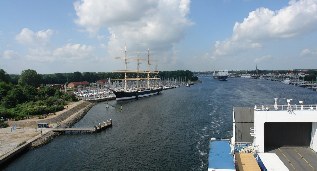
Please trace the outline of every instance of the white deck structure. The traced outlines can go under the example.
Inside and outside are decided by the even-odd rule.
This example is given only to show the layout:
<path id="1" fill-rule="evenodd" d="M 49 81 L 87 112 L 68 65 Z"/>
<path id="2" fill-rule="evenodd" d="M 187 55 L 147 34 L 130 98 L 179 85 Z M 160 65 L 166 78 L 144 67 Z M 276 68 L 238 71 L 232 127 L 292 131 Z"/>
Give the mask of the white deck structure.
<path id="1" fill-rule="evenodd" d="M 291 99 L 287 99 L 287 105 L 277 105 L 277 98 L 275 98 L 275 105 L 265 105 L 255 106 L 254 108 L 244 107 L 233 107 L 233 136 L 231 140 L 232 145 L 234 145 L 236 151 L 243 153 L 255 153 L 260 157 L 266 169 L 271 170 L 317 170 L 317 105 L 304 105 L 302 100 L 298 105 L 291 105 Z"/>
<path id="2" fill-rule="evenodd" d="M 279 158 L 275 153 L 258 153 L 258 155 L 263 163 L 267 170 L 272 171 L 289 171 L 289 170 Z"/>
<path id="3" fill-rule="evenodd" d="M 256 147 L 257 151 L 261 153 L 265 152 L 265 143 L 269 143 L 275 140 L 268 140 L 269 138 L 274 139 L 272 138 L 280 139 L 280 141 L 294 141 L 294 145 L 305 146 L 308 144 L 302 141 L 309 141 L 311 142 L 307 145 L 316 152 L 317 150 L 317 105 L 303 105 L 303 101 L 299 101 L 300 105 L 290 105 L 291 99 L 287 99 L 288 105 L 277 105 L 277 104 L 269 106 L 255 106 L 254 111 L 254 128 L 250 128 L 255 132 L 251 134 L 254 136 L 253 146 Z M 269 136 L 264 132 L 266 131 L 272 133 L 276 132 L 278 133 L 282 133 L 281 135 Z M 280 130 L 284 128 L 284 132 Z M 285 144 L 287 145 L 293 145 L 292 144 Z M 267 128 L 270 126 L 272 128 Z M 267 138 L 265 141 L 265 137 Z"/>

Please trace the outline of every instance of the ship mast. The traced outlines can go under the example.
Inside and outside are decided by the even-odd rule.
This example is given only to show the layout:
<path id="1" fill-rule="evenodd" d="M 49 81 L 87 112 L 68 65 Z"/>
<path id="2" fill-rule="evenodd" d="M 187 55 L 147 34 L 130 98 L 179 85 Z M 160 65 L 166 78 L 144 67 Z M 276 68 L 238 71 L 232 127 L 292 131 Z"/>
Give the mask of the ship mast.
<path id="1" fill-rule="evenodd" d="M 125 44 L 125 50 L 124 48 L 125 54 L 124 58 L 125 64 L 125 71 L 128 71 L 127 70 L 127 62 L 128 64 L 127 59 L 127 48 Z M 124 89 L 126 92 L 127 88 L 127 73 L 125 72 L 124 75 L 125 73 L 124 82 Z"/>
<path id="2" fill-rule="evenodd" d="M 137 88 L 139 88 L 139 78 L 140 66 L 141 62 L 140 64 L 140 58 L 137 58 Z"/>
<path id="3" fill-rule="evenodd" d="M 140 65 L 142 60 L 147 60 L 145 59 L 139 58 L 137 55 L 137 58 L 128 58 L 127 53 L 127 48 L 125 44 L 124 53 L 124 57 L 115 57 L 117 58 L 124 59 L 125 67 L 125 69 L 116 71 L 114 72 L 123 73 L 124 73 L 124 79 L 113 79 L 114 80 L 119 80 L 123 81 L 124 80 L 124 90 L 127 91 L 128 85 L 127 86 L 128 81 L 137 81 L 137 85 L 135 86 L 139 87 L 139 81 L 142 80 L 147 80 L 147 87 L 149 90 L 150 86 L 150 81 L 151 79 L 155 80 L 160 78 L 150 78 L 151 71 L 150 70 L 150 64 L 151 66 L 150 59 L 150 51 L 148 48 L 148 54 L 147 64 L 148 62 L 147 70 L 143 71 L 140 71 Z M 128 70 L 127 63 L 128 65 L 128 60 L 136 60 L 137 62 L 137 70 Z M 129 73 L 136 73 L 136 78 L 128 78 L 127 74 Z M 144 77 L 140 78 L 140 73 L 148 74 L 147 75 L 144 79 Z M 154 71 L 151 73 L 158 73 L 158 71 Z"/>
<path id="4" fill-rule="evenodd" d="M 150 64 L 151 66 L 150 61 L 150 56 L 149 47 L 148 49 L 148 59 L 147 72 L 147 87 L 149 90 L 150 86 L 150 81 L 149 83 L 150 77 Z"/>

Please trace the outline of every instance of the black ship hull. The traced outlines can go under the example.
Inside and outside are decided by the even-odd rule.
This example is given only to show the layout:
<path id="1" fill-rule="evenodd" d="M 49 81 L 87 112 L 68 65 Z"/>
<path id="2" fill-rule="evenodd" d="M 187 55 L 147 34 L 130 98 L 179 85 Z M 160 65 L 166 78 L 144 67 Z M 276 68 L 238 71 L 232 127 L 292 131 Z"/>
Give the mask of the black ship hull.
<path id="1" fill-rule="evenodd" d="M 228 76 L 218 76 L 218 78 L 216 78 L 220 81 L 227 81 Z"/>
<path id="2" fill-rule="evenodd" d="M 149 96 L 153 95 L 160 94 L 160 93 L 162 90 L 162 88 L 158 88 L 156 89 L 147 89 L 135 91 L 114 91 L 114 93 L 116 96 L 116 100 L 123 100 L 136 99 Z"/>
<path id="3" fill-rule="evenodd" d="M 213 76 L 214 79 L 218 79 L 220 81 L 227 81 L 228 75 L 229 77 L 229 74 L 227 70 L 222 70 L 224 71 L 217 71 L 219 72 L 214 71 Z"/>

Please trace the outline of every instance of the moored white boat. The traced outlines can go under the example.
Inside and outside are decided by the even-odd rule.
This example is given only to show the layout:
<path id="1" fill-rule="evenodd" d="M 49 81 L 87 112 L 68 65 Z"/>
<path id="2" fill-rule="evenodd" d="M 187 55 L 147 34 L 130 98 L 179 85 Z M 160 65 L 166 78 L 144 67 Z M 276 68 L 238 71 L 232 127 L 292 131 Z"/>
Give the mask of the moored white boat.
<path id="1" fill-rule="evenodd" d="M 291 82 L 292 81 L 288 78 L 285 79 L 281 82 L 285 84 L 290 84 Z"/>

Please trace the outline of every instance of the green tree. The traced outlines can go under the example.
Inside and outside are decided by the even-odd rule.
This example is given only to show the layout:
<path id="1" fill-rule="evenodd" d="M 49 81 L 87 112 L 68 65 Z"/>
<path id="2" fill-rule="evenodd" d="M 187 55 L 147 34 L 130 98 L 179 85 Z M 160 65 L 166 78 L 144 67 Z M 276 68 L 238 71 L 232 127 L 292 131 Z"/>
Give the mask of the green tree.
<path id="1" fill-rule="evenodd" d="M 18 84 L 18 81 L 20 76 L 15 74 L 11 74 L 9 75 L 10 77 L 10 82 L 13 84 Z"/>
<path id="2" fill-rule="evenodd" d="M 90 82 L 96 82 L 99 78 L 97 74 L 93 72 L 83 72 L 82 76 L 82 80 L 84 80 Z"/>
<path id="3" fill-rule="evenodd" d="M 55 82 L 55 83 L 59 84 L 63 84 L 67 82 L 68 80 L 66 76 L 64 74 L 60 73 L 56 73 L 54 74 L 56 79 Z"/>
<path id="4" fill-rule="evenodd" d="M 27 70 L 22 71 L 22 73 L 19 79 L 19 84 L 24 85 L 29 85 L 34 87 L 38 87 L 41 83 L 42 77 L 41 79 L 41 75 L 40 75 L 34 70 L 29 69 Z"/>
<path id="5" fill-rule="evenodd" d="M 45 74 L 41 75 L 42 77 L 42 83 L 45 84 L 55 84 L 56 83 L 56 79 L 55 75 L 51 74 Z"/>
<path id="6" fill-rule="evenodd" d="M 2 69 L 0 69 L 0 83 L 2 81 L 7 83 L 10 82 L 10 76 Z"/>
<path id="7" fill-rule="evenodd" d="M 22 87 L 23 94 L 25 95 L 28 101 L 33 101 L 35 100 L 37 95 L 38 95 L 38 92 L 36 88 L 32 86 L 28 85 L 26 85 Z"/>
<path id="8" fill-rule="evenodd" d="M 162 71 L 159 73 L 159 77 L 165 79 L 184 79 L 186 81 L 190 80 L 191 81 L 195 81 L 199 78 L 194 77 L 194 75 L 191 71 L 187 70 L 186 71 L 182 70 L 178 70 L 176 71 Z"/>
<path id="9" fill-rule="evenodd" d="M 20 86 L 16 86 L 8 92 L 7 96 L 6 96 L 2 99 L 2 103 L 5 108 L 12 108 L 16 106 L 18 104 L 23 103 L 27 101 L 27 98 L 23 92 L 22 88 Z"/>
<path id="10" fill-rule="evenodd" d="M 4 82 L 0 82 L 0 101 L 6 96 L 11 89 L 12 87 L 12 85 Z"/>
<path id="11" fill-rule="evenodd" d="M 84 81 L 82 80 L 83 78 L 81 72 L 77 72 L 79 71 L 75 72 L 74 71 L 72 81 L 77 81 L 75 82 Z"/>
<path id="12" fill-rule="evenodd" d="M 41 87 L 40 87 L 38 92 L 39 98 L 39 99 L 43 100 L 51 96 L 54 96 L 56 91 L 57 90 L 52 87 L 43 86 Z"/>

